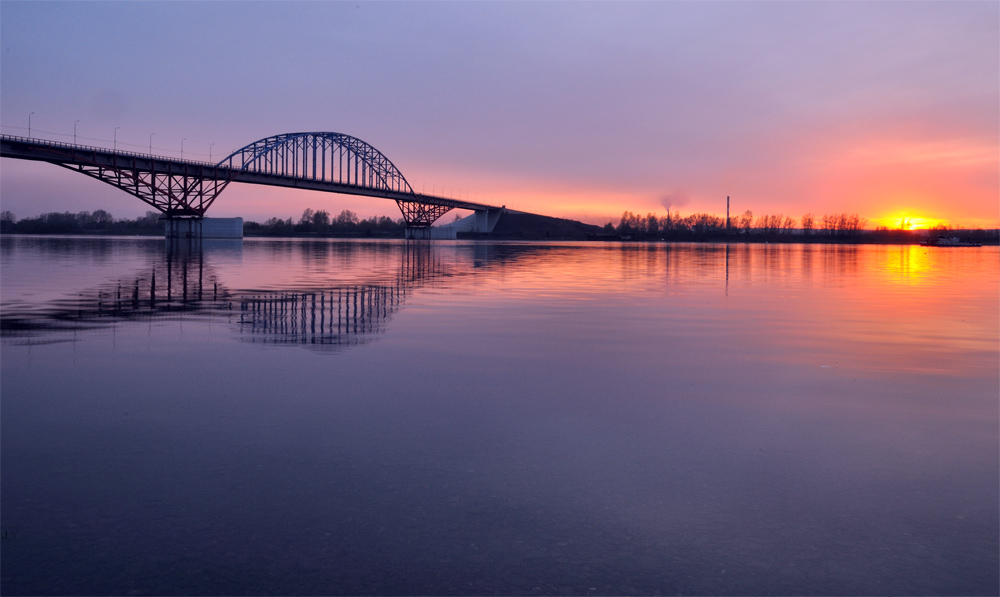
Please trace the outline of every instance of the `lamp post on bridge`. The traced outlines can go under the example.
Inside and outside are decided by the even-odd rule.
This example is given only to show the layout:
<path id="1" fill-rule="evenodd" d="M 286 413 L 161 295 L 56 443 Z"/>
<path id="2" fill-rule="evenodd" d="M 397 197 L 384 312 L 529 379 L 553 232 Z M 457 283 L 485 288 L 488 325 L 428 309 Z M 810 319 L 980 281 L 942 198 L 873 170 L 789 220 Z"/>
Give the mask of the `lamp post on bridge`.
<path id="1" fill-rule="evenodd" d="M 76 145 L 77 141 L 77 123 L 80 121 L 75 119 L 74 124 L 74 145 Z"/>
<path id="2" fill-rule="evenodd" d="M 114 149 L 115 153 L 117 149 L 117 131 L 120 127 L 121 126 L 116 126 L 114 130 Z"/>
<path id="3" fill-rule="evenodd" d="M 34 113 L 35 112 L 30 112 L 28 116 L 28 137 L 30 140 L 31 136 L 31 117 Z"/>
<path id="4" fill-rule="evenodd" d="M 213 147 L 215 143 L 211 143 L 210 146 L 210 150 L 209 157 L 210 157 L 209 161 L 212 162 L 212 147 Z"/>
<path id="5" fill-rule="evenodd" d="M 187 138 L 183 138 L 181 141 L 181 149 L 180 154 L 181 160 L 183 160 L 184 142 L 186 139 Z"/>
<path id="6" fill-rule="evenodd" d="M 151 156 L 152 154 L 152 138 L 155 134 L 156 133 L 151 133 L 149 137 L 149 152 Z"/>

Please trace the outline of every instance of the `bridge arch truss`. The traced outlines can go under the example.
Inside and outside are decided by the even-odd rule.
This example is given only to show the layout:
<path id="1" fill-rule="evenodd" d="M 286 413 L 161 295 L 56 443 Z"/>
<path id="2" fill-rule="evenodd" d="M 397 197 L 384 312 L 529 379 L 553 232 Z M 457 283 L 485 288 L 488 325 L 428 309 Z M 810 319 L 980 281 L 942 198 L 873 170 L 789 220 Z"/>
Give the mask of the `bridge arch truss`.
<path id="1" fill-rule="evenodd" d="M 337 185 L 379 194 L 395 199 L 409 227 L 428 227 L 453 207 L 409 198 L 404 195 L 414 195 L 413 189 L 401 172 L 383 153 L 363 140 L 346 134 L 330 132 L 306 132 L 276 135 L 253 142 L 227 156 L 217 165 L 245 174 L 290 178 Z"/>

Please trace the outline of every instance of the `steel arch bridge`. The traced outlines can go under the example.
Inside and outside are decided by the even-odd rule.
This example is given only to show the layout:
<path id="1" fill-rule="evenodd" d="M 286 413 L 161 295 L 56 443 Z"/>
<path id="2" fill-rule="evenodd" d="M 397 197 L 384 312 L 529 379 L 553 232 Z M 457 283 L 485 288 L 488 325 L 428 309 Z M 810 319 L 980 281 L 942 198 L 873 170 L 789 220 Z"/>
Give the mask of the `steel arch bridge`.
<path id="1" fill-rule="evenodd" d="M 469 209 L 483 215 L 483 222 L 492 221 L 504 208 L 484 204 L 416 193 L 398 168 L 378 149 L 358 138 L 336 132 L 302 132 L 277 135 L 258 140 L 235 151 L 216 164 L 5 135 L 0 136 L 0 157 L 49 162 L 89 176 L 128 192 L 171 218 L 202 218 L 218 196 L 232 182 L 268 185 L 383 198 L 395 200 L 409 228 L 426 228 L 451 209 Z"/>
<path id="2" fill-rule="evenodd" d="M 222 160 L 217 164 L 242 172 L 288 176 L 363 186 L 369 188 L 414 193 L 402 174 L 386 156 L 369 144 L 357 138 L 338 133 L 315 132 L 311 133 L 293 133 L 278 135 L 259 140 L 237 150 Z"/>

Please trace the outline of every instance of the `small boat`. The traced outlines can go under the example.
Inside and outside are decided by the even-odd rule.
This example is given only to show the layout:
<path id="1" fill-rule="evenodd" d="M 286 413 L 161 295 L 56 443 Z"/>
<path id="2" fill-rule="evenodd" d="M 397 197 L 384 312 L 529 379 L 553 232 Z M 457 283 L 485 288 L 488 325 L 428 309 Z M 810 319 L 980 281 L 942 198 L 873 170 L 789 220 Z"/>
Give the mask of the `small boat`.
<path id="1" fill-rule="evenodd" d="M 926 241 L 919 243 L 923 246 L 952 247 L 978 247 L 982 246 L 981 243 L 977 243 L 959 240 L 961 239 L 958 237 L 938 237 L 938 238 Z"/>

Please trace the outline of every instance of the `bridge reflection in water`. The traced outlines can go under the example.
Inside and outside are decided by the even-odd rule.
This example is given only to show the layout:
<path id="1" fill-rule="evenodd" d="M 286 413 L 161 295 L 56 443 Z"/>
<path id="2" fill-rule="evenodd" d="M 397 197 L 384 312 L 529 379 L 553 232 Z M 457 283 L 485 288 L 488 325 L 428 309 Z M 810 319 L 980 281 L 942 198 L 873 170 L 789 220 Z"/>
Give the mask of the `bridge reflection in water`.
<path id="1" fill-rule="evenodd" d="M 295 293 L 274 293 L 243 298 L 240 302 L 240 331 L 255 336 L 262 337 L 264 342 L 338 345 L 355 343 L 359 336 L 383 333 L 386 320 L 399 308 L 405 296 L 405 289 L 386 286 L 358 286 L 326 291 Z"/>
<path id="2" fill-rule="evenodd" d="M 407 245 L 401 250 L 399 271 L 394 280 L 384 283 L 352 284 L 312 290 L 243 293 L 239 297 L 239 329 L 251 342 L 339 346 L 358 344 L 375 335 L 384 333 L 386 323 L 400 308 L 414 288 L 434 278 L 448 274 L 440 260 L 435 259 L 428 245 L 414 246 Z"/>
<path id="3" fill-rule="evenodd" d="M 245 342 L 310 345 L 324 350 L 364 343 L 387 331 L 387 324 L 416 288 L 440 278 L 471 274 L 478 261 L 473 250 L 467 259 L 444 259 L 427 243 L 384 244 L 332 243 L 260 243 L 265 248 L 286 255 L 278 259 L 315 259 L 315 252 L 335 251 L 342 255 L 380 255 L 380 266 L 374 271 L 363 271 L 340 262 L 326 265 L 342 279 L 325 282 L 321 279 L 279 281 L 276 288 L 246 290 L 229 288 L 222 280 L 232 267 L 225 261 L 241 262 L 242 245 L 223 242 L 193 246 L 175 241 L 142 245 L 147 264 L 131 275 L 110 279 L 105 283 L 40 303 L 33 301 L 6 301 L 0 319 L 0 330 L 7 341 L 66 341 L 77 338 L 52 336 L 59 331 L 94 330 L 138 322 L 161 322 L 190 319 L 206 319 L 230 323 Z M 10 243 L 29 239 L 4 239 Z M 291 258 L 285 250 L 294 247 Z"/>

